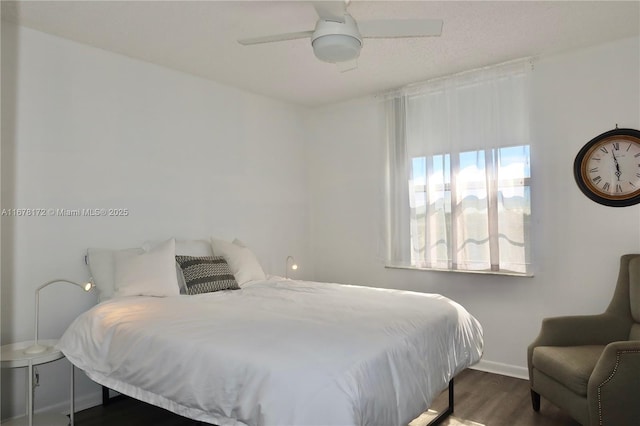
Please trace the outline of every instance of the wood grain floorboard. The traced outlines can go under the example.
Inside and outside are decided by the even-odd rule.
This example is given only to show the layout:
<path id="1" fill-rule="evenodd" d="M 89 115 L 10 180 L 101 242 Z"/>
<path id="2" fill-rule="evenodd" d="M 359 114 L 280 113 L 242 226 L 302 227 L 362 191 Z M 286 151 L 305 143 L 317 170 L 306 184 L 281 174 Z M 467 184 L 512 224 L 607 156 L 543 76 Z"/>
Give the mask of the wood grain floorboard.
<path id="1" fill-rule="evenodd" d="M 459 374 L 455 381 L 455 406 L 454 417 L 471 421 L 488 426 L 581 426 L 564 412 L 542 398 L 540 411 L 536 413 L 532 409 L 530 399 L 530 391 L 528 381 L 495 374 L 468 369 Z M 440 410 L 446 407 L 448 399 L 446 394 L 441 394 L 434 402 L 432 409 Z M 445 421 L 442 426 L 450 426 L 453 422 Z"/>
<path id="2" fill-rule="evenodd" d="M 577 422 L 542 397 L 540 413 L 534 412 L 531 407 L 528 381 L 469 369 L 459 374 L 455 382 L 455 408 L 454 417 L 472 421 L 487 426 L 580 426 Z M 105 407 L 100 406 L 75 413 L 75 426 L 186 426 L 205 425 L 205 423 L 190 420 L 167 411 L 129 398 L 125 398 L 111 403 Z M 446 391 L 433 402 L 432 409 L 441 410 L 447 406 L 448 398 Z M 442 426 L 451 426 L 455 424 L 453 420 L 446 420 Z"/>

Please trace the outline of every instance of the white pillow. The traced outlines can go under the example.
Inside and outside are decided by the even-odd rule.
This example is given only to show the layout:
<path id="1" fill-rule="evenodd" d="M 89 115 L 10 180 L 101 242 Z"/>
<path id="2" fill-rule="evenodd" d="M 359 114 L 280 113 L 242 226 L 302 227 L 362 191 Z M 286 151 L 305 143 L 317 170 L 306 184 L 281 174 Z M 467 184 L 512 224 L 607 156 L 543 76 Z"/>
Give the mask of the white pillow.
<path id="1" fill-rule="evenodd" d="M 215 256 L 223 256 L 227 262 L 238 284 L 241 286 L 249 281 L 266 279 L 266 276 L 256 257 L 249 248 L 222 240 L 211 238 L 211 245 Z"/>
<path id="2" fill-rule="evenodd" d="M 205 239 L 193 240 L 185 240 L 175 239 L 175 255 L 192 256 L 196 256 L 200 257 L 207 256 L 213 256 L 213 253 L 211 243 Z M 187 289 L 185 280 L 182 269 L 176 261 L 175 268 L 176 266 L 176 276 L 180 294 L 187 294 Z M 149 251 L 153 247 L 154 247 L 160 243 L 157 242 L 146 241 L 142 247 L 145 251 Z"/>
<path id="3" fill-rule="evenodd" d="M 213 256 L 211 244 L 207 239 L 189 240 L 175 239 L 175 255 L 194 256 Z M 147 241 L 141 246 L 145 251 L 149 251 L 149 250 L 162 242 L 162 241 Z"/>
<path id="4" fill-rule="evenodd" d="M 241 247 L 247 247 L 246 244 L 237 238 L 236 238 L 231 242 L 234 244 Z"/>
<path id="5" fill-rule="evenodd" d="M 116 253 L 115 260 L 115 297 L 132 296 L 156 296 L 161 297 L 179 295 L 179 288 L 176 276 L 175 255 L 175 240 L 171 239 L 141 254 L 121 253 Z"/>
<path id="6" fill-rule="evenodd" d="M 98 300 L 101 302 L 110 299 L 114 296 L 115 288 L 115 257 L 117 253 L 123 252 L 129 254 L 139 254 L 145 252 L 140 248 L 135 248 L 120 250 L 96 248 L 89 248 L 87 251 L 87 263 L 94 283 L 98 292 Z"/>

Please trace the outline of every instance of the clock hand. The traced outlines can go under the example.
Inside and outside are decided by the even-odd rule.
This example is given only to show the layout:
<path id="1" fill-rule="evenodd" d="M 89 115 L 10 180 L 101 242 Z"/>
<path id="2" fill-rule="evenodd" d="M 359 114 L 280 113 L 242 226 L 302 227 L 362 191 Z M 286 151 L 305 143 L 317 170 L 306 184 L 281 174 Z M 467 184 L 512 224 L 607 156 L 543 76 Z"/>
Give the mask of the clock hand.
<path id="1" fill-rule="evenodd" d="M 612 155 L 615 163 L 616 169 L 616 170 L 615 174 L 618 180 L 619 182 L 620 180 L 621 173 L 618 161 L 612 149 Z"/>

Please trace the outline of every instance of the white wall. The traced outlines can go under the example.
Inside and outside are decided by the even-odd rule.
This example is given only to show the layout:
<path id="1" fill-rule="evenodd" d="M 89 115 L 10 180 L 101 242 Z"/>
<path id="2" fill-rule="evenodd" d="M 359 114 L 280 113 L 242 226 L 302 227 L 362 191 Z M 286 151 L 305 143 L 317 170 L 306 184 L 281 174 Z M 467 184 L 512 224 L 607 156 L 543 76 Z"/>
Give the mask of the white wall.
<path id="1" fill-rule="evenodd" d="M 82 281 L 90 276 L 82 260 L 87 246 L 121 248 L 170 237 L 205 238 L 214 235 L 226 238 L 238 237 L 253 249 L 268 273 L 284 274 L 286 255 L 293 254 L 301 265 L 308 263 L 308 205 L 302 109 L 177 72 L 13 25 L 2 23 L 2 208 L 128 208 L 128 217 L 2 217 L 2 343 L 32 339 L 34 289 L 43 282 L 59 277 Z M 62 284 L 46 288 L 41 295 L 40 338 L 58 338 L 75 317 L 95 303 L 95 295 L 85 294 L 73 286 Z M 36 393 L 36 409 L 68 402 L 68 364 L 66 360 L 40 367 L 41 386 Z M 2 371 L 2 419 L 24 412 L 24 371 Z M 78 373 L 77 386 L 79 405 L 88 397 L 95 399 L 100 388 Z"/>
<path id="2" fill-rule="evenodd" d="M 633 38 L 577 51 L 539 58 L 535 64 L 533 90 L 532 197 L 535 274 L 534 278 L 385 269 L 384 212 L 385 117 L 383 99 L 375 97 L 363 98 L 312 111 L 306 118 L 313 137 L 309 142 L 309 158 L 314 279 L 440 293 L 459 301 L 483 323 L 486 343 L 483 368 L 521 376 L 526 376 L 526 347 L 537 335 L 542 317 L 558 315 L 600 313 L 609 302 L 616 279 L 619 255 L 640 250 L 640 205 L 624 208 L 610 208 L 593 203 L 580 192 L 573 178 L 573 161 L 580 148 L 595 136 L 616 126 L 640 129 L 640 40 Z"/>

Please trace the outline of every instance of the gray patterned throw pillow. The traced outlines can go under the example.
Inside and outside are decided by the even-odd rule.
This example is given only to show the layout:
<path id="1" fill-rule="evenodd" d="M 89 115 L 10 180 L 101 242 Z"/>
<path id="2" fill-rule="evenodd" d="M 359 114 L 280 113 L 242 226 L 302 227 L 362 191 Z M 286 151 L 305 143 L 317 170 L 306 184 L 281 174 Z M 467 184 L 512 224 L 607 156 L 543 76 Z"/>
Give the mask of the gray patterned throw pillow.
<path id="1" fill-rule="evenodd" d="M 187 294 L 191 295 L 226 290 L 240 289 L 224 257 L 220 256 L 206 256 L 200 257 L 177 255 L 176 260 L 180 266 L 184 276 L 187 289 Z"/>

